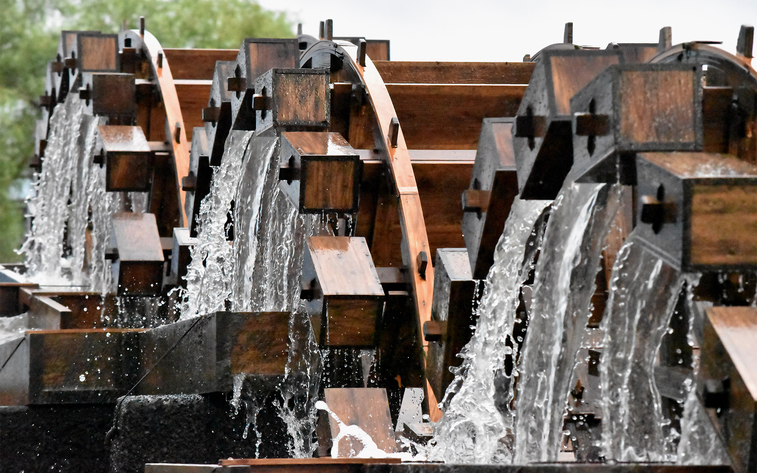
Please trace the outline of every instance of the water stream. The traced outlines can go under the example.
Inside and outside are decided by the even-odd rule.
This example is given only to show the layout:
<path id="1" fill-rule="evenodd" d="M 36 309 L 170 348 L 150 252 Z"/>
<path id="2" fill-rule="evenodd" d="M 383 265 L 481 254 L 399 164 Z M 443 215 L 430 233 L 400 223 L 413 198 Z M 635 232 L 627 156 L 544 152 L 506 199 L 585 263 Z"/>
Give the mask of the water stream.
<path id="1" fill-rule="evenodd" d="M 526 463 L 538 461 L 556 461 L 561 443 L 563 420 L 575 362 L 591 311 L 591 297 L 595 291 L 595 279 L 599 268 L 601 251 L 620 204 L 622 186 L 577 184 L 567 181 L 554 203 L 535 272 L 530 320 L 520 362 L 515 437 L 516 446 L 515 463 Z"/>
<path id="2" fill-rule="evenodd" d="M 428 454 L 430 459 L 454 463 L 510 463 L 512 459 L 513 437 L 513 412 L 508 409 L 513 395 L 512 391 L 497 393 L 498 378 L 504 376 L 502 372 L 506 357 L 514 349 L 507 344 L 515 322 L 521 284 L 528 278 L 533 261 L 524 261 L 525 248 L 538 217 L 549 202 L 545 201 L 525 201 L 518 198 L 514 202 L 504 230 L 495 250 L 494 263 L 488 275 L 481 304 L 479 308 L 479 319 L 474 334 L 461 355 L 464 361 L 447 393 L 455 393 L 446 408 L 445 415 L 435 428 L 435 436 Z"/>
<path id="3" fill-rule="evenodd" d="M 614 265 L 609 298 L 602 325 L 605 336 L 603 342 L 604 351 L 600 365 L 603 410 L 602 439 L 605 458 L 620 461 L 670 461 L 675 459 L 664 433 L 666 420 L 663 415 L 660 397 L 654 378 L 654 367 L 661 342 L 667 330 L 685 279 L 680 272 L 647 250 L 631 236 L 622 248 Z"/>
<path id="4" fill-rule="evenodd" d="M 201 204 L 198 220 L 197 235 L 197 242 L 191 249 L 191 262 L 188 267 L 186 276 L 187 284 L 181 318 L 184 319 L 227 309 L 226 302 L 232 293 L 234 254 L 231 246 L 228 242 L 229 229 L 227 225 L 228 219 L 241 177 L 245 159 L 250 160 L 258 157 L 247 155 L 248 145 L 254 132 L 232 130 L 227 138 L 223 157 L 220 166 L 214 170 L 210 191 Z"/>

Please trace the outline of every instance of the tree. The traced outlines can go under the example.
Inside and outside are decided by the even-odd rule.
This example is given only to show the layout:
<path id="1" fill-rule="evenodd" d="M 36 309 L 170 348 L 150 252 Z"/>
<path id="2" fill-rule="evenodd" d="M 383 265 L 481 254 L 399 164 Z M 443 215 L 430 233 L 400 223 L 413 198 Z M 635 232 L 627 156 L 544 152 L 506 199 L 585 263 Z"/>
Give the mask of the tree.
<path id="1" fill-rule="evenodd" d="M 0 144 L 2 148 L 0 155 L 0 262 L 18 261 L 20 257 L 13 252 L 20 244 L 25 229 L 21 206 L 8 195 L 13 183 L 25 173 L 29 173 L 27 162 L 33 151 L 35 121 L 39 116 L 38 98 L 43 92 L 45 74 L 47 62 L 54 58 L 61 29 L 119 32 L 123 25 L 136 29 L 140 16 L 145 16 L 148 30 L 166 47 L 219 48 L 238 48 L 245 37 L 293 37 L 292 24 L 284 14 L 264 10 L 253 0 L 119 0 L 10 0 L 0 19 Z"/>

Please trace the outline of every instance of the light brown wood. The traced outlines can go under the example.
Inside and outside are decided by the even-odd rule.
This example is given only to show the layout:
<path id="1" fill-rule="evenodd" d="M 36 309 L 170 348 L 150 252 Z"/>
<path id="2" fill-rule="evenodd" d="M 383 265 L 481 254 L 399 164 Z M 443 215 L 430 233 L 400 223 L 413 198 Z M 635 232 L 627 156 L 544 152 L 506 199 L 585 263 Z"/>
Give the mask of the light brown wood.
<path id="1" fill-rule="evenodd" d="M 181 49 L 167 48 L 163 50 L 165 58 L 172 64 L 172 73 L 175 80 L 212 80 L 215 67 L 216 61 L 235 61 L 238 54 L 238 49 Z"/>
<path id="2" fill-rule="evenodd" d="M 89 34 L 85 33 L 78 35 L 78 42 L 77 46 L 81 70 L 84 71 L 117 71 L 118 39 L 116 35 L 111 35 Z"/>
<path id="3" fill-rule="evenodd" d="M 623 141 L 637 143 L 683 143 L 694 142 L 696 135 L 696 123 L 694 71 L 690 70 L 682 71 L 669 70 L 662 73 L 655 71 L 624 71 L 620 76 L 620 84 L 618 88 L 623 94 L 619 108 L 619 130 Z"/>
<path id="4" fill-rule="evenodd" d="M 355 59 L 356 48 L 346 48 L 354 66 L 362 78 L 368 94 L 382 138 L 378 144 L 382 150 L 389 166 L 399 199 L 400 220 L 403 237 L 403 258 L 409 271 L 417 316 L 417 333 L 422 334 L 423 324 L 431 319 L 434 277 L 433 268 L 430 262 L 425 272 L 425 278 L 419 274 L 418 257 L 422 251 L 431 256 L 422 208 L 406 142 L 401 126 L 398 127 L 397 147 L 393 147 L 389 140 L 389 132 L 390 124 L 397 116 L 391 97 L 378 71 L 370 59 L 366 57 L 366 67 L 360 66 Z M 437 422 L 442 415 L 436 398 L 427 380 L 425 389 L 430 419 Z M 424 340 L 424 352 L 428 354 L 428 343 Z"/>
<path id="5" fill-rule="evenodd" d="M 399 119 L 408 149 L 476 149 L 483 119 L 487 117 L 510 117 L 515 116 L 526 89 L 526 85 L 474 85 L 404 84 L 385 84 Z"/>
<path id="6" fill-rule="evenodd" d="M 444 84 L 528 84 L 535 63 L 529 62 L 443 62 L 435 61 L 431 62 L 411 61 L 383 61 L 373 60 L 375 65 L 385 83 Z"/>
<path id="7" fill-rule="evenodd" d="M 205 123 L 202 118 L 202 109 L 208 105 L 212 83 L 210 80 L 174 80 L 176 90 L 185 124 L 191 130 L 197 127 L 204 127 Z"/>
<path id="8" fill-rule="evenodd" d="M 386 390 L 377 388 L 326 388 L 324 392 L 324 399 L 330 411 L 334 413 L 345 426 L 356 425 L 369 435 L 376 444 L 378 448 L 388 453 L 396 452 L 396 446 Z M 362 445 L 355 439 L 349 437 L 340 441 L 338 451 L 338 457 L 348 457 L 352 449 L 358 454 Z M 340 427 L 333 417 L 329 416 L 328 420 L 332 441 L 339 433 Z"/>
<path id="9" fill-rule="evenodd" d="M 164 57 L 162 61 L 162 67 L 158 67 L 158 56 L 163 54 L 163 49 L 155 37 L 150 32 L 145 32 L 144 41 L 154 75 L 157 79 L 165 111 L 168 133 L 171 144 L 176 172 L 176 188 L 179 192 L 178 198 L 180 202 L 179 206 L 180 218 L 179 226 L 185 226 L 188 221 L 185 210 L 186 192 L 181 190 L 181 180 L 189 174 L 189 144 L 187 140 L 187 129 L 184 123 L 181 107 L 168 60 Z"/>
<path id="10" fill-rule="evenodd" d="M 707 310 L 707 316 L 730 358 L 748 389 L 753 400 L 757 401 L 757 372 L 754 368 L 754 364 L 757 359 L 757 309 L 750 307 L 714 307 Z"/>
<path id="11" fill-rule="evenodd" d="M 602 55 L 560 56 L 550 56 L 552 86 L 549 91 L 554 95 L 554 115 L 566 116 L 570 114 L 570 100 L 578 91 L 582 89 L 598 74 L 608 66 L 619 63 L 619 55 Z"/>
<path id="12" fill-rule="evenodd" d="M 360 238 L 320 236 L 307 237 L 307 243 L 319 280 L 320 288 L 324 295 L 362 295 L 383 296 L 384 293 L 372 262 L 369 251 L 364 239 Z"/>

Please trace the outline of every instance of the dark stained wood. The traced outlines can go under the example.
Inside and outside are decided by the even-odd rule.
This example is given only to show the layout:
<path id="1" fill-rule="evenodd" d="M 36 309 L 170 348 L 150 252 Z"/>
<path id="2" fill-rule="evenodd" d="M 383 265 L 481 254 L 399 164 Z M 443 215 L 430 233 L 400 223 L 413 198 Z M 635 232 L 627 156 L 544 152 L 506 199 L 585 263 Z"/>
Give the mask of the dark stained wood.
<path id="1" fill-rule="evenodd" d="M 96 293 L 71 293 L 67 292 L 50 294 L 50 297 L 70 310 L 70 315 L 65 314 L 61 314 L 60 329 L 67 329 L 102 328 L 106 325 L 105 318 L 109 317 L 112 319 L 118 312 L 114 295 L 109 295 L 103 298 L 102 294 Z"/>
<path id="2" fill-rule="evenodd" d="M 251 314 L 218 313 L 217 338 L 217 360 L 228 360 L 229 372 L 217 373 L 226 385 L 221 387 L 227 389 L 231 388 L 230 382 L 233 376 L 239 373 L 244 373 L 262 376 L 284 376 L 286 369 L 289 351 L 290 323 L 291 314 L 287 312 L 263 312 Z"/>
<path id="3" fill-rule="evenodd" d="M 187 196 L 185 202 L 186 207 L 185 212 L 188 218 L 188 227 L 192 236 L 196 236 L 197 232 L 197 223 L 202 200 L 206 197 L 210 190 L 213 171 L 210 165 L 208 142 L 206 134 L 208 128 L 194 128 L 192 136 L 192 144 L 190 153 L 190 167 L 187 179 L 187 184 L 190 184 L 191 188 L 187 187 L 182 181 L 182 187 Z"/>
<path id="4" fill-rule="evenodd" d="M 734 269 L 748 267 L 757 263 L 757 245 L 753 237 L 757 222 L 757 166 L 724 154 L 688 152 L 639 153 L 637 160 L 638 177 L 637 218 L 637 233 L 659 251 L 668 256 L 672 263 L 686 270 Z M 652 212 L 654 204 L 660 206 L 661 212 Z"/>
<path id="5" fill-rule="evenodd" d="M 702 97 L 703 135 L 703 150 L 707 152 L 727 153 L 729 150 L 729 120 L 731 109 L 733 94 L 733 89 L 730 87 L 704 87 Z"/>
<path id="6" fill-rule="evenodd" d="M 188 228 L 174 228 L 173 233 L 171 256 L 171 275 L 172 283 L 179 286 L 186 287 L 186 280 L 184 279 L 187 273 L 187 269 L 191 261 L 191 247 L 197 243 L 197 239 L 190 236 L 190 232 Z"/>
<path id="7" fill-rule="evenodd" d="M 284 375 L 288 352 L 290 314 L 285 312 L 242 313 L 228 312 L 217 312 L 198 319 L 184 320 L 145 331 L 140 334 L 139 367 L 136 371 L 139 377 L 148 374 L 138 387 L 138 394 L 205 393 L 219 391 L 231 392 L 233 385 L 233 377 L 241 372 L 257 376 L 262 380 L 270 380 L 274 385 Z"/>
<path id="8" fill-rule="evenodd" d="M 136 93 L 135 78 L 133 74 L 110 73 L 84 73 L 82 87 L 88 92 L 89 96 L 85 98 L 85 103 L 89 112 L 95 115 L 124 120 L 133 119 L 136 113 Z"/>
<path id="9" fill-rule="evenodd" d="M 472 465 L 464 467 L 437 463 L 419 463 L 395 465 L 396 461 L 391 459 L 342 459 L 356 462 L 366 460 L 364 465 L 316 464 L 312 467 L 306 465 L 281 465 L 277 466 L 261 464 L 256 466 L 229 465 L 225 467 L 218 465 L 154 464 L 146 464 L 144 473 L 209 473 L 213 471 L 220 473 L 234 472 L 245 473 L 255 472 L 262 473 L 313 473 L 317 471 L 327 473 L 343 473 L 359 471 L 363 473 L 406 473 L 410 471 L 418 473 L 447 473 L 458 471 L 462 468 L 471 473 L 597 473 L 605 472 L 622 473 L 732 473 L 732 466 L 698 466 L 655 463 L 621 463 L 610 466 L 593 463 L 566 462 L 549 464 L 545 463 L 522 465 Z M 260 459 L 255 461 L 286 461 L 285 459 L 267 460 Z M 295 461 L 308 462 L 321 459 L 304 459 Z M 343 460 L 341 459 L 322 459 L 325 460 Z"/>
<path id="10" fill-rule="evenodd" d="M 517 178 L 512 140 L 513 119 L 490 118 L 484 119 L 478 143 L 478 148 L 469 186 L 464 195 L 464 210 L 461 226 L 474 279 L 484 279 L 493 263 L 494 250 L 502 232 L 512 204 L 518 193 Z M 478 192 L 482 194 L 479 203 L 474 205 L 468 200 Z"/>
<path id="11" fill-rule="evenodd" d="M 71 319 L 72 315 L 70 309 L 66 307 L 47 296 L 33 294 L 28 301 L 28 321 L 30 328 L 48 330 L 57 330 L 63 328 L 61 323 L 62 319 Z"/>
<path id="12" fill-rule="evenodd" d="M 106 169 L 106 191 L 148 191 L 152 183 L 154 156 L 141 127 L 135 126 L 101 125 L 98 129 L 98 137 L 96 157 L 98 153 L 102 155 Z"/>
<path id="13" fill-rule="evenodd" d="M 402 83 L 425 84 L 528 84 L 535 64 L 531 62 L 510 63 L 506 62 L 456 62 L 384 61 L 378 60 L 368 53 L 386 84 Z"/>
<path id="14" fill-rule="evenodd" d="M 460 366 L 462 358 L 456 357 L 472 337 L 472 327 L 476 324 L 475 311 L 477 304 L 475 291 L 477 283 L 472 279 L 471 266 L 466 248 L 440 248 L 436 254 L 435 268 L 436 274 L 434 293 L 434 302 L 431 322 L 443 323 L 443 330 L 438 335 L 438 340 L 429 344 L 429 359 L 427 363 L 427 377 L 439 400 L 443 398 L 447 388 L 455 377 L 448 368 Z"/>
<path id="15" fill-rule="evenodd" d="M 113 233 L 117 254 L 114 271 L 118 276 L 118 293 L 132 295 L 152 295 L 159 294 L 162 288 L 162 281 L 164 258 L 162 247 L 154 214 L 117 213 L 113 215 Z"/>
<path id="16" fill-rule="evenodd" d="M 620 82 L 618 86 L 622 91 L 622 101 L 619 105 L 619 141 L 624 144 L 629 143 L 689 143 L 695 141 L 697 132 L 697 87 L 696 80 L 699 76 L 689 68 L 688 70 L 652 71 L 628 71 L 620 76 Z"/>
<path id="17" fill-rule="evenodd" d="M 673 64 L 635 64 L 609 67 L 571 100 L 572 111 L 577 114 L 587 114 L 609 121 L 609 133 L 589 133 L 573 138 L 573 153 L 576 165 L 593 182 L 621 182 L 625 184 L 635 184 L 632 155 L 636 151 L 701 150 L 703 145 L 701 76 L 698 69 L 687 65 Z"/>
<path id="18" fill-rule="evenodd" d="M 351 465 L 374 464 L 388 464 L 401 463 L 401 459 L 397 458 L 326 458 L 290 458 L 248 459 L 223 459 L 219 460 L 219 464 L 223 466 L 244 465 L 254 466 L 258 472 L 258 467 L 272 466 L 291 467 L 302 467 L 306 468 L 312 465 L 314 471 L 322 471 L 323 466 L 328 465 Z M 276 469 L 276 471 L 281 471 L 281 469 Z"/>
<path id="19" fill-rule="evenodd" d="M 330 409 L 345 426 L 357 425 L 371 437 L 379 449 L 389 453 L 396 451 L 396 446 L 387 396 L 385 389 L 371 388 L 326 388 L 324 392 L 324 400 Z M 339 442 L 338 457 L 349 457 L 351 449 L 358 453 L 362 445 L 355 439 L 348 437 Z M 332 441 L 338 435 L 340 428 L 335 419 L 329 415 L 328 422 Z"/>
<path id="20" fill-rule="evenodd" d="M 163 51 L 165 57 L 171 65 L 173 75 L 175 80 L 212 80 L 215 67 L 217 61 L 235 61 L 239 51 L 235 49 L 185 49 L 165 48 Z"/>
<path id="21" fill-rule="evenodd" d="M 619 43 L 610 45 L 607 49 L 614 49 L 620 52 L 623 63 L 627 64 L 636 63 L 646 63 L 658 53 L 658 43 Z"/>
<path id="22" fill-rule="evenodd" d="M 517 111 L 526 89 L 525 85 L 468 85 L 410 84 L 386 84 L 387 89 L 391 97 L 409 149 L 476 149 L 483 118 L 490 117 L 513 117 Z"/>
<path id="23" fill-rule="evenodd" d="M 24 339 L 13 340 L 0 346 L 0 351 L 6 355 L 1 359 L 8 360 L 6 367 L 0 374 L 0 401 L 5 405 L 81 403 L 114 403 L 119 395 L 124 394 L 132 382 L 131 375 L 136 352 L 136 330 L 132 329 L 44 330 L 27 332 Z"/>
<path id="24" fill-rule="evenodd" d="M 210 92 L 210 98 L 207 105 L 207 109 L 217 109 L 218 118 L 215 120 L 205 120 L 205 129 L 209 146 L 208 151 L 212 165 L 219 165 L 223 154 L 225 142 L 231 127 L 231 106 L 232 94 L 228 89 L 228 79 L 234 76 L 234 71 L 236 67 L 236 61 L 218 61 L 216 65 Z M 205 109 L 203 109 L 203 119 L 205 119 Z"/>
<path id="25" fill-rule="evenodd" d="M 339 133 L 327 132 L 283 132 L 282 137 L 282 144 L 280 177 L 282 181 L 280 186 L 300 210 L 305 213 L 337 212 L 344 213 L 353 213 L 357 211 L 362 167 L 358 154 Z M 285 172 L 289 173 L 287 178 Z"/>
<path id="26" fill-rule="evenodd" d="M 522 123 L 530 122 L 544 126 L 532 126 L 532 130 L 516 129 L 513 143 L 516 159 L 519 188 L 523 199 L 554 199 L 573 163 L 570 99 L 607 66 L 621 62 L 619 52 L 612 50 L 579 50 L 557 49 L 544 51 L 533 72 L 529 86 L 518 109 L 516 120 Z"/>
<path id="27" fill-rule="evenodd" d="M 86 32 L 81 32 L 76 37 L 77 41 L 75 50 L 71 52 L 76 55 L 78 72 L 97 71 L 107 71 L 116 72 L 119 70 L 118 49 L 118 34 L 106 34 Z"/>

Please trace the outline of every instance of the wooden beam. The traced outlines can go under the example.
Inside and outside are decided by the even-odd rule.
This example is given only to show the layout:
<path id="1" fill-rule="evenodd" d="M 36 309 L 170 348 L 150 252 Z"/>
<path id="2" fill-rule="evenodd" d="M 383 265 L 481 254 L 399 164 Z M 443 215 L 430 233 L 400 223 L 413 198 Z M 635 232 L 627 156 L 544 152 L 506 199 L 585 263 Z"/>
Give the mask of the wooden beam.
<path id="1" fill-rule="evenodd" d="M 526 85 L 476 85 L 464 84 L 460 85 L 440 84 L 385 84 L 390 96 L 403 130 L 408 149 L 476 149 L 483 119 L 489 117 L 514 117 L 526 90 Z"/>
<path id="2" fill-rule="evenodd" d="M 443 84 L 528 84 L 535 64 L 531 62 L 447 62 L 383 61 L 373 61 L 376 67 L 385 83 Z"/>
<path id="3" fill-rule="evenodd" d="M 164 56 L 172 65 L 172 73 L 175 80 L 212 80 L 215 67 L 216 61 L 235 61 L 239 52 L 238 49 L 177 49 L 167 48 L 163 50 Z"/>
<path id="4" fill-rule="evenodd" d="M 205 124 L 203 120 L 202 113 L 203 108 L 208 106 L 212 82 L 211 80 L 174 80 L 176 90 L 184 120 L 184 124 L 188 130 L 192 130 L 197 127 L 204 128 Z"/>

